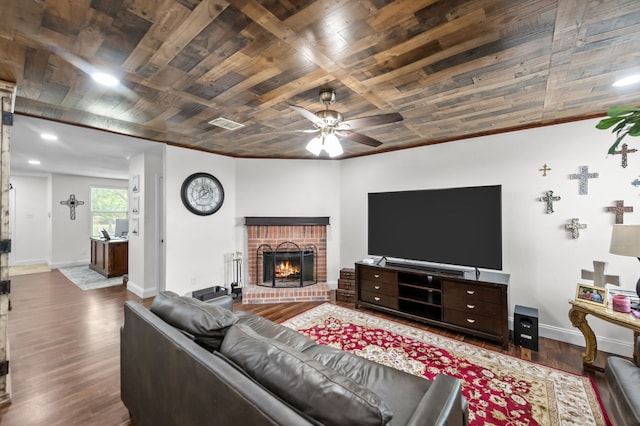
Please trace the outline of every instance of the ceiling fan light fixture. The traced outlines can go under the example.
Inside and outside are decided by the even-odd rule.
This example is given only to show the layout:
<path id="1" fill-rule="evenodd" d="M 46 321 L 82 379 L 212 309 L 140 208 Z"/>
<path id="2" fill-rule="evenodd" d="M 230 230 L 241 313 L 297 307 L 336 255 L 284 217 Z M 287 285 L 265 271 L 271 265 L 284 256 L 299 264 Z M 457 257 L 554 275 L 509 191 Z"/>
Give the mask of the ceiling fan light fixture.
<path id="1" fill-rule="evenodd" d="M 317 156 L 319 156 L 323 148 L 323 144 L 321 138 L 319 137 L 314 137 L 307 145 L 306 147 L 307 151 L 308 151 Z"/>
<path id="2" fill-rule="evenodd" d="M 332 158 L 340 155 L 344 152 L 342 147 L 336 135 L 330 132 L 324 139 L 324 149 Z"/>

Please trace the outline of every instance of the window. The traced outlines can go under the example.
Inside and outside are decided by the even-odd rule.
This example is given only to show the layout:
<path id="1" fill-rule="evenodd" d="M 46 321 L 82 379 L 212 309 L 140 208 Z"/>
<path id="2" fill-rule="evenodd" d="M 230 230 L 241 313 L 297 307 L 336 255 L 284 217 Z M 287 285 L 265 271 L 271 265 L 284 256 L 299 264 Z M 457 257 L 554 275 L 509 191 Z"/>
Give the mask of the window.
<path id="1" fill-rule="evenodd" d="M 99 236 L 99 231 L 102 227 L 109 232 L 109 234 L 114 235 L 115 229 L 116 219 L 126 219 L 128 214 L 128 205 L 127 201 L 128 193 L 128 188 L 109 188 L 91 187 L 91 210 L 92 236 Z"/>

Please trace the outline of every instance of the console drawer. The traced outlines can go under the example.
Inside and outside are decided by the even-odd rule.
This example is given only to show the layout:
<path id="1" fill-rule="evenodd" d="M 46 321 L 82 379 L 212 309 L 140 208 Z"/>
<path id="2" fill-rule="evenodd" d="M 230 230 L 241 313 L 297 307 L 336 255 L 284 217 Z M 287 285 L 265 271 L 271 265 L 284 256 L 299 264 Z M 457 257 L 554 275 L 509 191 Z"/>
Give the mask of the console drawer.
<path id="1" fill-rule="evenodd" d="M 362 291 L 360 294 L 360 298 L 362 301 L 383 306 L 394 309 L 398 309 L 398 298 L 393 296 L 378 293 L 374 293 L 367 291 Z"/>
<path id="2" fill-rule="evenodd" d="M 445 309 L 443 317 L 444 322 L 479 331 L 486 332 L 492 334 L 498 334 L 501 329 L 501 322 L 499 318 L 485 316 L 467 312 L 454 310 Z"/>
<path id="3" fill-rule="evenodd" d="M 443 288 L 445 300 L 447 304 L 454 300 L 464 300 L 465 303 L 478 304 L 482 301 L 498 304 L 501 304 L 501 293 L 500 288 L 491 286 L 474 284 L 474 285 L 444 281 Z"/>
<path id="4" fill-rule="evenodd" d="M 398 287 L 396 283 L 381 282 L 377 281 L 363 280 L 361 282 L 360 288 L 362 292 L 368 292 L 380 295 L 387 295 L 397 297 L 398 295 Z"/>
<path id="5" fill-rule="evenodd" d="M 446 308 L 468 313 L 470 315 L 483 315 L 491 317 L 497 315 L 500 311 L 501 313 L 499 301 L 494 302 L 493 300 L 490 302 L 469 296 L 465 297 L 464 296 L 458 298 L 452 297 L 446 298 Z"/>
<path id="6" fill-rule="evenodd" d="M 387 271 L 377 268 L 368 268 L 364 267 L 360 269 L 360 275 L 359 279 L 362 281 L 369 281 L 383 283 L 397 283 L 397 276 L 396 272 L 392 271 Z"/>

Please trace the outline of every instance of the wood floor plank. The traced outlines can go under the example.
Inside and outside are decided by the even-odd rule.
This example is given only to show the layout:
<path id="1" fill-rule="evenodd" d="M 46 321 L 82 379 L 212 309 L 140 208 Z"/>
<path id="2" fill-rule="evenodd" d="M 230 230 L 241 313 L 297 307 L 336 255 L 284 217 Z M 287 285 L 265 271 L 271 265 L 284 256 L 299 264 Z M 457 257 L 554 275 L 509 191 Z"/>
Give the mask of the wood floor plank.
<path id="1" fill-rule="evenodd" d="M 69 281 L 57 270 L 12 277 L 11 311 L 9 319 L 11 381 L 13 391 L 11 404 L 0 409 L 0 424 L 4 426 L 45 425 L 134 425 L 120 399 L 119 360 L 119 331 L 123 321 L 123 303 L 128 300 L 136 300 L 149 307 L 153 299 L 141 300 L 121 286 L 85 291 L 81 290 Z M 581 374 L 581 347 L 541 337 L 539 352 L 532 352 L 532 361 L 576 374 Z M 279 323 L 322 303 L 316 302 L 244 305 L 236 301 L 233 309 L 250 311 Z M 498 345 L 463 335 L 364 309 L 368 313 L 417 327 L 461 341 L 514 356 L 520 357 L 520 349 L 512 346 L 506 352 Z M 607 408 L 609 392 L 604 375 L 599 374 L 592 376 Z M 597 363 L 603 365 L 607 354 L 598 353 Z M 334 302 L 338 305 L 353 308 L 353 303 Z"/>

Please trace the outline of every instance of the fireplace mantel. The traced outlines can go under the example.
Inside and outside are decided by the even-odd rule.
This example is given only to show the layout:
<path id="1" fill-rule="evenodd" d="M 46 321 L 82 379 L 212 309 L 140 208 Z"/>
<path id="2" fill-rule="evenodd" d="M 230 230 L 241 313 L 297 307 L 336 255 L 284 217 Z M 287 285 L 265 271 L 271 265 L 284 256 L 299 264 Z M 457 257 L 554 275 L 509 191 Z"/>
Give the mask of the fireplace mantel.
<path id="1" fill-rule="evenodd" d="M 245 217 L 245 226 L 289 226 L 312 225 L 330 225 L 329 217 Z"/>

